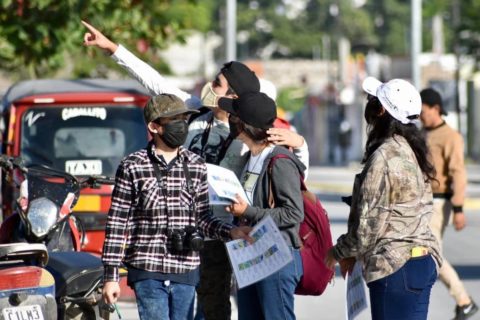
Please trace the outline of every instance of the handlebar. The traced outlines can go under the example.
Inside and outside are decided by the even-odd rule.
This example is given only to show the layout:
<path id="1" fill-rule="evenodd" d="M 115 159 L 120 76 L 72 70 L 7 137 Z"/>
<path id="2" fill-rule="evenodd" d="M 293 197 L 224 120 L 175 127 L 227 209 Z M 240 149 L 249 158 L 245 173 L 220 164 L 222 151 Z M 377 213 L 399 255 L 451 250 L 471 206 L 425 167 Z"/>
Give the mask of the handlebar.
<path id="1" fill-rule="evenodd" d="M 83 188 L 87 188 L 87 187 L 96 189 L 101 187 L 101 185 L 112 185 L 115 183 L 115 179 L 111 177 L 98 175 L 92 175 L 94 176 L 89 176 L 80 183 L 82 189 Z"/>
<path id="2" fill-rule="evenodd" d="M 0 167 L 1 167 L 7 170 L 11 170 L 15 168 L 19 169 L 20 170 L 25 173 L 29 170 L 24 166 L 23 161 L 21 157 L 11 157 L 3 154 L 1 155 L 0 156 Z"/>
<path id="3" fill-rule="evenodd" d="M 6 170 L 18 169 L 24 173 L 28 173 L 31 168 L 32 172 L 41 173 L 46 174 L 50 176 L 63 177 L 67 179 L 80 186 L 80 189 L 87 188 L 93 188 L 97 189 L 101 187 L 101 185 L 112 185 L 115 183 L 115 179 L 111 177 L 100 175 L 93 175 L 85 177 L 80 179 L 71 174 L 67 172 L 46 166 L 42 165 L 34 165 L 28 168 L 25 166 L 21 157 L 13 157 L 2 154 L 0 156 L 0 167 Z"/>

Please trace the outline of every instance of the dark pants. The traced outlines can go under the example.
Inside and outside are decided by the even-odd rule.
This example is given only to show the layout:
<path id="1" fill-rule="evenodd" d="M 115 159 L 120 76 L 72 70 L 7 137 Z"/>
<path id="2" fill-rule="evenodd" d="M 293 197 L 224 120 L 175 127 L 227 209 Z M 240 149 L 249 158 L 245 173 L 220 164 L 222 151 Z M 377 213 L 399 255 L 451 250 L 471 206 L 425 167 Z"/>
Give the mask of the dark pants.
<path id="1" fill-rule="evenodd" d="M 230 291 L 232 271 L 230 263 L 224 243 L 218 240 L 210 240 L 204 242 L 204 248 L 200 253 L 201 262 L 200 267 L 200 282 L 197 291 L 199 310 L 203 311 L 204 318 L 207 320 L 229 320 L 231 316 Z M 199 314 L 195 319 L 201 319 Z"/>
<path id="2" fill-rule="evenodd" d="M 431 289 L 437 278 L 436 266 L 434 260 L 430 255 L 410 259 L 407 263 L 394 273 L 384 278 L 368 283 L 370 294 L 372 320 L 381 320 L 385 319 L 392 320 L 402 320 L 406 319 L 413 320 L 423 320 L 427 318 L 430 294 Z"/>

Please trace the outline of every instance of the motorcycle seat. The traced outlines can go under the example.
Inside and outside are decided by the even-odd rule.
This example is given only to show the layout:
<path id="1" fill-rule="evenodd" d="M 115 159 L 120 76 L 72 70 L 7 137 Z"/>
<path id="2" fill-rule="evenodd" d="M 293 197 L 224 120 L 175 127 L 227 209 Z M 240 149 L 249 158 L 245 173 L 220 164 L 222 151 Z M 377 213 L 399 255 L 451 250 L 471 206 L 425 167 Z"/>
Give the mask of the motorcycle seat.
<path id="1" fill-rule="evenodd" d="M 50 252 L 49 262 L 46 267 L 52 274 L 55 278 L 56 294 L 57 298 L 65 296 L 82 296 L 100 282 L 103 276 L 103 266 L 101 259 L 89 253 L 83 252 Z"/>

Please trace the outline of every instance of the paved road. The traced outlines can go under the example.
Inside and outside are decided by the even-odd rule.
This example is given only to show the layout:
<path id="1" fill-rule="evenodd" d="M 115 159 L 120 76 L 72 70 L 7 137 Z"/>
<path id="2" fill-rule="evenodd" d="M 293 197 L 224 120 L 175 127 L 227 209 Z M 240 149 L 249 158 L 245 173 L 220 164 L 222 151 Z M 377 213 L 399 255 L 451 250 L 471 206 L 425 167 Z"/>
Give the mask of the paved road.
<path id="1" fill-rule="evenodd" d="M 480 218 L 479 209 L 480 189 L 473 180 L 468 186 L 469 204 L 467 211 L 468 227 L 459 233 L 450 228 L 446 232 L 444 242 L 445 255 L 456 268 L 473 298 L 480 304 Z M 340 196 L 348 194 L 351 188 L 351 183 L 357 167 L 348 168 L 311 168 L 309 179 L 309 186 L 320 194 L 323 203 L 329 213 L 332 226 L 332 231 L 334 239 L 346 231 L 346 227 L 348 212 L 347 206 L 340 202 Z M 308 297 L 296 296 L 295 308 L 297 319 L 302 320 L 318 319 L 323 320 L 334 320 L 345 319 L 345 281 L 337 275 L 333 284 L 329 286 L 324 294 L 319 297 Z M 433 288 L 432 293 L 428 319 L 435 320 L 445 320 L 452 319 L 454 314 L 454 302 L 441 282 L 437 282 Z M 133 320 L 138 318 L 135 303 L 120 303 L 119 306 L 123 319 Z M 480 167 L 469 167 L 469 175 L 475 177 L 480 177 Z M 370 319 L 369 310 L 365 310 L 357 319 L 362 320 Z M 480 313 L 470 320 L 480 320 Z M 236 319 L 235 311 L 233 319 Z"/>

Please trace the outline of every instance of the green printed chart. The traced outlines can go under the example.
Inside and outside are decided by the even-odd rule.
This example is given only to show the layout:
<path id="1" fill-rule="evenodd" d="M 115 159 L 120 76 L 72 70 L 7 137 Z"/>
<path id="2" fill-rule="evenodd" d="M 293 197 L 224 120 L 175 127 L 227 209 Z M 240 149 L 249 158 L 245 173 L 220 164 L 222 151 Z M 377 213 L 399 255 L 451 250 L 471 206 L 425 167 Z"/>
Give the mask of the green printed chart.
<path id="1" fill-rule="evenodd" d="M 278 228 L 270 216 L 263 219 L 255 226 L 250 234 L 255 241 L 251 244 L 243 240 L 237 240 L 231 241 L 226 244 L 232 266 L 239 288 L 245 287 L 261 280 L 278 271 L 292 260 L 292 256 L 290 250 L 282 236 Z"/>

